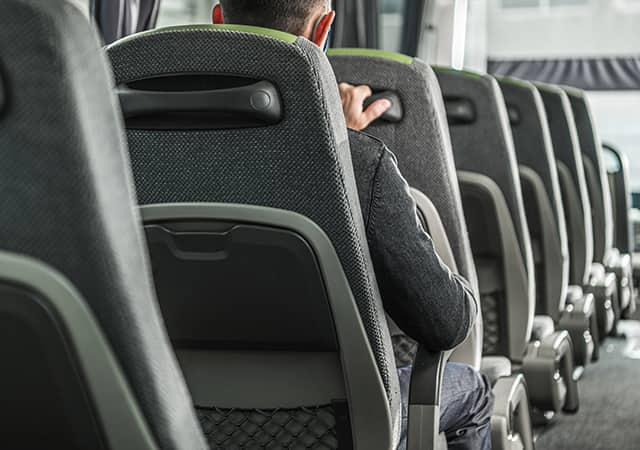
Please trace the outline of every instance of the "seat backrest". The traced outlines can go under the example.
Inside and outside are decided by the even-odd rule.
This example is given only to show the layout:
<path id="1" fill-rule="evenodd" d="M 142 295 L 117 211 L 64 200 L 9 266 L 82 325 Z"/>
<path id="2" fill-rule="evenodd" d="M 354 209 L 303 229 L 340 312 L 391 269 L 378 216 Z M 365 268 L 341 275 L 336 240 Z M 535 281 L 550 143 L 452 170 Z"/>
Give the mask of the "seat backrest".
<path id="1" fill-rule="evenodd" d="M 605 157 L 609 157 L 612 161 L 614 167 L 607 169 L 609 178 L 609 184 L 611 192 L 611 197 L 612 209 L 614 220 L 614 247 L 618 249 L 621 253 L 632 254 L 634 251 L 632 233 L 632 226 L 630 218 L 631 200 L 631 196 L 629 184 L 629 164 L 627 156 L 625 154 L 609 144 L 604 144 L 603 146 Z"/>
<path id="2" fill-rule="evenodd" d="M 569 282 L 573 285 L 582 286 L 587 283 L 593 259 L 593 253 L 591 209 L 582 160 L 582 156 L 574 117 L 568 96 L 562 89 L 555 86 L 539 83 L 535 83 L 542 96 L 551 133 L 558 171 L 568 233 L 570 266 Z"/>
<path id="3" fill-rule="evenodd" d="M 366 131 L 382 140 L 396 155 L 399 168 L 412 188 L 417 189 L 432 202 L 441 220 L 455 260 L 457 271 L 468 280 L 478 294 L 477 279 L 462 204 L 442 97 L 437 79 L 432 69 L 420 60 L 393 53 L 368 49 L 335 49 L 329 51 L 330 60 L 338 81 L 371 86 L 375 94 L 382 93 L 395 95 L 402 107 L 402 116 L 399 121 L 377 120 Z M 460 356 L 467 363 L 475 366 L 479 365 L 481 356 L 481 323 L 479 335 L 475 335 L 473 343 L 469 343 L 452 356 L 454 361 Z"/>
<path id="4" fill-rule="evenodd" d="M 556 321 L 559 317 L 559 311 L 563 311 L 568 281 L 569 260 L 566 227 L 560 187 L 550 131 L 542 98 L 534 85 L 528 82 L 509 78 L 504 78 L 499 81 L 506 102 L 519 165 L 527 220 L 531 238 L 536 269 L 537 313 L 551 316 Z"/>
<path id="5" fill-rule="evenodd" d="M 205 444 L 184 382 L 158 312 L 137 213 L 121 121 L 112 90 L 111 77 L 96 34 L 75 1 L 3 0 L 0 4 L 0 83 L 8 94 L 0 118 L 0 201 L 3 213 L 0 222 L 0 247 L 2 251 L 0 301 L 0 353 L 4 356 L 0 387 L 3 403 L 1 448 L 136 448 L 205 449 Z M 125 436 L 134 420 L 148 428 L 151 447 L 112 433 L 107 423 L 114 422 Z M 131 408 L 110 387 L 118 384 L 131 392 Z M 115 357 L 109 370 L 99 362 L 109 361 L 109 353 Z"/>
<path id="6" fill-rule="evenodd" d="M 133 173 L 140 205 L 180 203 L 232 203 L 276 208 L 301 214 L 319 226 L 333 244 L 356 301 L 377 369 L 371 376 L 377 380 L 388 401 L 387 420 L 391 421 L 396 439 L 399 432 L 400 401 L 397 376 L 389 332 L 370 259 L 351 161 L 348 137 L 335 77 L 323 52 L 308 40 L 272 30 L 234 25 L 165 28 L 132 36 L 115 43 L 108 48 L 125 113 Z M 161 101 L 156 111 L 139 110 L 126 101 L 127 93 L 146 98 L 150 90 L 170 101 L 167 109 Z M 239 348 L 246 353 L 270 351 L 256 341 Z M 197 406 L 233 410 L 233 405 L 218 405 L 195 398 Z M 235 350 L 219 340 L 203 349 L 210 351 Z M 180 320 L 180 309 L 165 315 L 171 335 L 171 323 Z M 219 317 L 203 314 L 201 318 L 214 327 Z M 234 297 L 224 296 L 216 301 L 233 305 Z M 295 405 L 298 412 L 311 405 Z M 158 292 L 161 307 L 167 300 Z M 240 319 L 237 309 L 230 320 Z M 266 405 L 254 405 L 255 409 L 264 410 Z M 318 351 L 299 347 L 300 352 Z M 194 350 L 191 344 L 181 350 Z"/>
<path id="7" fill-rule="evenodd" d="M 503 97 L 497 82 L 491 76 L 444 68 L 436 68 L 447 111 L 456 167 L 461 181 L 464 210 L 479 277 L 485 333 L 485 351 L 502 354 L 516 360 L 521 358 L 530 335 L 535 305 L 534 268 L 529 235 L 524 208 L 514 146 Z"/>
<path id="8" fill-rule="evenodd" d="M 472 285 L 477 285 L 477 277 L 469 243 L 460 197 L 447 122 L 438 81 L 432 69 L 421 60 L 381 51 L 352 49 L 335 49 L 329 51 L 330 60 L 339 82 L 371 85 L 375 94 L 381 92 L 390 92 L 398 95 L 402 106 L 402 119 L 398 122 L 379 120 L 373 123 L 366 131 L 381 139 L 396 155 L 401 172 L 411 186 L 427 195 L 437 208 L 446 229 L 459 271 Z"/>
<path id="9" fill-rule="evenodd" d="M 603 160 L 602 144 L 599 137 L 588 100 L 584 91 L 568 87 L 563 87 L 569 98 L 575 119 L 580 147 L 582 153 L 585 176 L 591 207 L 592 223 L 593 255 L 594 261 L 604 263 L 607 254 L 611 251 L 613 243 L 613 219 L 607 173 Z"/>

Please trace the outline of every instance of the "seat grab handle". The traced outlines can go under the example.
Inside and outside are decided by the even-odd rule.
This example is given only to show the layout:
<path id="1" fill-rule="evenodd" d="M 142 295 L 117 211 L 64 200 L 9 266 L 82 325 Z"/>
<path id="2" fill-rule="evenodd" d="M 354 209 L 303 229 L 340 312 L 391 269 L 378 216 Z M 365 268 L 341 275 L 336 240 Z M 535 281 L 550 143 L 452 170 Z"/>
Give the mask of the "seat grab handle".
<path id="1" fill-rule="evenodd" d="M 220 113 L 240 116 L 247 119 L 252 119 L 271 124 L 279 122 L 282 117 L 282 106 L 279 94 L 275 86 L 267 81 L 260 81 L 244 86 L 221 89 L 185 91 L 167 91 L 134 89 L 128 86 L 119 86 L 116 90 L 125 119 L 129 119 L 142 116 L 175 113 Z"/>

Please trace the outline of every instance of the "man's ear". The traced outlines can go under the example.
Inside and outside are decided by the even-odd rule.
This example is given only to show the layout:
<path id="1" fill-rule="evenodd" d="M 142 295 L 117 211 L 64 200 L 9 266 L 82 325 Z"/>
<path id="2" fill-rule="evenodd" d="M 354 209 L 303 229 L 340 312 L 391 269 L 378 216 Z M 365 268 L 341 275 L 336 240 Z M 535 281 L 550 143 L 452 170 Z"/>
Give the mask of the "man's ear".
<path id="1" fill-rule="evenodd" d="M 323 48 L 325 47 L 325 42 L 327 41 L 330 30 L 335 18 L 335 11 L 330 11 L 330 12 L 322 16 L 319 20 L 315 29 L 315 32 L 311 39 L 318 47 Z"/>
<path id="2" fill-rule="evenodd" d="M 223 13 L 220 4 L 218 4 L 214 6 L 212 13 L 212 22 L 215 24 L 223 24 L 224 22 Z"/>

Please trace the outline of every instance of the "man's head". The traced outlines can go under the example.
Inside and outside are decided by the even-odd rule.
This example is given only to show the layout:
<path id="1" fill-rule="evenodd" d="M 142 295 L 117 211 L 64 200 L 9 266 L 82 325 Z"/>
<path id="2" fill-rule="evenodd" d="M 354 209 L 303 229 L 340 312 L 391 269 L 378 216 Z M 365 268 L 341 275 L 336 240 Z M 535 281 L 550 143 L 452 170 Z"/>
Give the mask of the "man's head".
<path id="1" fill-rule="evenodd" d="M 329 32 L 335 16 L 334 12 L 330 8 L 330 2 L 326 0 L 220 0 L 219 4 L 213 9 L 213 22 L 218 24 L 223 23 L 229 23 L 258 26 L 275 29 L 296 35 L 305 37 L 323 48 L 327 40 Z"/>

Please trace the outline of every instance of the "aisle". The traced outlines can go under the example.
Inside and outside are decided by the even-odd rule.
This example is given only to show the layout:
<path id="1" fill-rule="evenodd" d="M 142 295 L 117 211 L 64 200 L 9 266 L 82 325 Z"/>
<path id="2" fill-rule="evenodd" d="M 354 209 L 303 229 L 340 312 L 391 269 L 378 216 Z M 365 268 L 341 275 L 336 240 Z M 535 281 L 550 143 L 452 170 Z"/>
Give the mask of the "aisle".
<path id="1" fill-rule="evenodd" d="M 560 416 L 552 426 L 548 427 L 539 438 L 536 444 L 537 450 L 633 450 L 640 449 L 640 359 L 633 359 L 629 356 L 640 358 L 640 322 L 630 321 L 622 324 L 620 329 L 627 333 L 627 338 L 608 338 L 602 348 L 600 362 L 588 367 L 580 383 L 581 410 L 575 416 Z"/>

